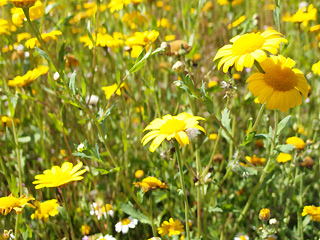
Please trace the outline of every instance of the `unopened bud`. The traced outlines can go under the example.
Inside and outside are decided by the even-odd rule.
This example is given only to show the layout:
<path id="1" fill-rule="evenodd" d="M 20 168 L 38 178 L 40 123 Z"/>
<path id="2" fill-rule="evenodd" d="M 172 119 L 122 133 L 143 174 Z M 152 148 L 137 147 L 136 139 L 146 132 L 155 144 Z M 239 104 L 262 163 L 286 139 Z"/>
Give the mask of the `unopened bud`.
<path id="1" fill-rule="evenodd" d="M 185 69 L 185 64 L 180 61 L 176 62 L 172 67 L 172 70 L 176 72 L 177 73 L 182 73 Z"/>

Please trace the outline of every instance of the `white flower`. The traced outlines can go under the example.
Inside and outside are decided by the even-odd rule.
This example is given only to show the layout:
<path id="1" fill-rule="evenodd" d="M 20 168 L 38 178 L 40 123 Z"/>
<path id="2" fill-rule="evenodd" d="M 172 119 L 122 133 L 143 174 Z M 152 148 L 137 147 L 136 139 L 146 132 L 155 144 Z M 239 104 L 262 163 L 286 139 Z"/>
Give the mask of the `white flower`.
<path id="1" fill-rule="evenodd" d="M 107 219 L 107 215 L 111 216 L 112 218 L 114 215 L 114 211 L 112 209 L 112 205 L 108 204 L 106 204 L 103 206 L 99 205 L 95 202 L 91 204 L 90 215 L 95 215 L 99 221 L 103 215 L 105 219 L 106 217 Z"/>
<path id="2" fill-rule="evenodd" d="M 128 232 L 129 228 L 136 228 L 134 227 L 138 224 L 138 220 L 137 219 L 133 219 L 130 215 L 130 217 L 122 219 L 122 221 L 118 222 L 115 226 L 115 231 L 119 233 L 122 232 L 124 234 L 126 234 Z"/>
<path id="3" fill-rule="evenodd" d="M 269 224 L 272 225 L 278 224 L 277 223 L 277 219 L 275 218 L 273 218 L 269 220 Z"/>
<path id="4" fill-rule="evenodd" d="M 78 145 L 77 150 L 79 152 L 83 152 L 81 151 L 85 150 L 85 145 L 82 143 Z"/>
<path id="5" fill-rule="evenodd" d="M 249 240 L 249 239 L 248 235 L 240 233 L 238 233 L 234 239 L 235 240 Z"/>
<path id="6" fill-rule="evenodd" d="M 99 99 L 99 97 L 95 95 L 91 95 L 91 97 L 89 96 L 86 97 L 86 103 L 87 101 L 89 105 L 96 105 Z M 90 97 L 90 102 L 89 100 Z"/>
<path id="7" fill-rule="evenodd" d="M 108 234 L 104 236 L 100 236 L 97 240 L 115 240 L 117 239 L 112 236 L 113 235 L 108 235 Z"/>
<path id="8" fill-rule="evenodd" d="M 60 76 L 58 72 L 55 72 L 53 76 L 53 78 L 56 82 L 58 80 Z"/>
<path id="9" fill-rule="evenodd" d="M 195 138 L 195 137 L 201 133 L 199 129 L 193 128 L 189 128 L 186 130 L 185 131 L 190 141 L 191 140 Z"/>

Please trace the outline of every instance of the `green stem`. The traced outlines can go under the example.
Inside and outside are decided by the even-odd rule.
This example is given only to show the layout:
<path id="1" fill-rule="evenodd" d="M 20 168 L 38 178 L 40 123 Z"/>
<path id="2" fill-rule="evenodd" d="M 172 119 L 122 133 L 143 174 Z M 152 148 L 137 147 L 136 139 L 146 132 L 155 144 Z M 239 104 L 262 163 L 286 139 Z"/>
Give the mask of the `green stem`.
<path id="1" fill-rule="evenodd" d="M 265 104 L 262 104 L 259 111 L 258 115 L 255 122 L 253 126 L 250 130 L 250 132 L 251 132 L 255 131 L 258 125 L 263 114 L 265 108 Z"/>
<path id="2" fill-rule="evenodd" d="M 183 170 L 183 165 L 181 161 L 180 151 L 178 142 L 176 141 L 174 141 L 175 151 L 176 153 L 179 170 L 181 187 L 183 192 L 185 209 L 185 214 L 186 230 L 187 240 L 191 240 L 190 236 L 189 221 L 188 208 L 189 210 L 188 199 L 186 193 L 184 177 Z"/>
<path id="3" fill-rule="evenodd" d="M 265 73 L 260 64 L 258 63 L 260 62 L 255 61 L 254 63 L 256 67 L 260 72 L 264 74 Z"/>
<path id="4" fill-rule="evenodd" d="M 14 116 L 11 116 L 12 120 L 12 126 L 14 138 L 16 151 L 18 167 L 19 181 L 19 194 L 20 196 L 23 195 L 22 177 L 21 161 L 20 156 L 20 152 L 18 140 L 17 136 L 16 129 L 14 121 Z"/>
<path id="5" fill-rule="evenodd" d="M 15 226 L 15 239 L 20 239 L 18 238 L 19 236 L 19 222 L 20 214 L 17 214 L 17 216 Z"/>
<path id="6" fill-rule="evenodd" d="M 152 227 L 153 236 L 155 237 L 157 236 L 157 232 L 154 224 L 153 213 L 153 208 L 154 200 L 151 192 L 150 194 L 150 200 L 149 198 L 150 204 L 150 216 Z"/>
<path id="7" fill-rule="evenodd" d="M 66 192 L 65 187 L 62 187 L 62 195 L 65 209 L 67 213 L 68 223 L 71 231 L 71 235 L 72 239 L 73 240 L 77 239 L 75 237 L 72 221 L 71 222 L 70 210 L 68 206 L 66 195 Z"/>
<path id="8" fill-rule="evenodd" d="M 201 236 L 201 183 L 202 182 L 198 181 L 197 190 L 197 237 L 200 238 Z M 197 143 L 196 145 L 196 166 L 197 176 L 198 180 L 200 180 L 199 178 L 201 175 L 201 162 L 199 148 Z"/>
<path id="9" fill-rule="evenodd" d="M 266 177 L 269 168 L 273 158 L 273 152 L 275 147 L 276 141 L 278 124 L 279 120 L 279 113 L 276 109 L 275 111 L 275 125 L 274 129 L 273 138 L 270 149 L 269 156 L 267 163 L 264 169 L 259 181 L 252 191 L 243 210 L 240 215 L 236 222 L 232 232 L 231 237 L 235 235 L 234 234 L 236 231 L 240 223 L 243 219 L 247 212 L 256 194 L 260 187 L 263 183 Z"/>

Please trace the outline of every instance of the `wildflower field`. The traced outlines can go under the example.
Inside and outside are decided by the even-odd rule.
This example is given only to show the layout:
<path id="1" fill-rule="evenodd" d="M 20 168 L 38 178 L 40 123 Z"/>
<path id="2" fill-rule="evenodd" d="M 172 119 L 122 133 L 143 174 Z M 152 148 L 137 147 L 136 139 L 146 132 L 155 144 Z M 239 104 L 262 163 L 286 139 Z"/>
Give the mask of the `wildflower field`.
<path id="1" fill-rule="evenodd" d="M 320 240 L 320 164 L 319 159 L 320 97 L 320 1 L 311 0 L 306 2 L 273 0 L 87 0 L 75 1 L 55 0 L 0 0 L 0 79 L 0 239 L 145 240 L 230 240 L 265 239 Z"/>

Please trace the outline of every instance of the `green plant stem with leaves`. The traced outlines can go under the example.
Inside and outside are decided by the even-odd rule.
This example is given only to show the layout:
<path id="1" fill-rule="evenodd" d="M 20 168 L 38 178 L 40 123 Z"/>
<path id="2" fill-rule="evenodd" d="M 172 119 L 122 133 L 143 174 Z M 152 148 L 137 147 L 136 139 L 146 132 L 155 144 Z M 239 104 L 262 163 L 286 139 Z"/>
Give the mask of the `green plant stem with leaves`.
<path id="1" fill-rule="evenodd" d="M 72 240 L 76 240 L 74 230 L 70 214 L 70 210 L 68 204 L 66 190 L 66 186 L 64 186 L 64 188 L 63 186 L 61 190 L 62 192 L 62 196 L 65 210 L 66 210 L 67 215 L 67 219 L 69 227 L 70 227 L 71 235 Z"/>
<path id="2" fill-rule="evenodd" d="M 180 182 L 183 194 L 184 199 L 185 211 L 186 232 L 187 240 L 191 240 L 190 236 L 189 219 L 189 213 L 188 215 L 189 207 L 188 200 L 185 187 L 185 184 L 183 170 L 183 166 L 181 158 L 179 145 L 177 141 L 175 140 L 174 139 L 174 143 L 177 160 L 179 169 L 180 178 Z"/>
<path id="3" fill-rule="evenodd" d="M 276 146 L 276 142 L 277 136 L 279 117 L 279 113 L 278 110 L 275 110 L 274 115 L 275 121 L 274 119 L 275 124 L 274 129 L 273 136 L 270 149 L 268 160 L 259 181 L 255 187 L 253 189 L 249 197 L 245 206 L 236 222 L 231 235 L 230 234 L 230 239 L 233 237 L 239 225 L 243 219 L 249 209 L 250 206 L 256 194 L 260 187 L 263 183 L 268 173 L 269 168 L 273 159 L 273 152 Z"/>

